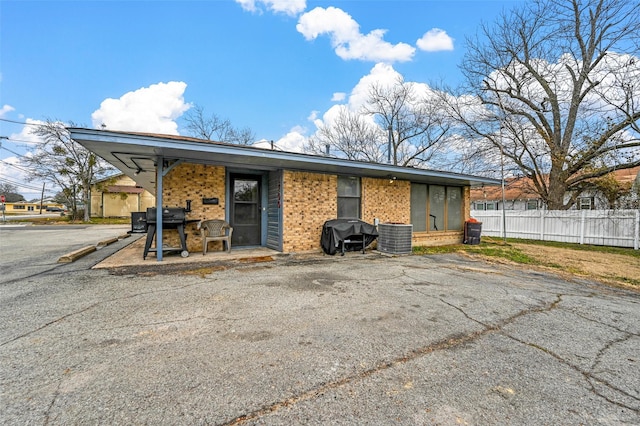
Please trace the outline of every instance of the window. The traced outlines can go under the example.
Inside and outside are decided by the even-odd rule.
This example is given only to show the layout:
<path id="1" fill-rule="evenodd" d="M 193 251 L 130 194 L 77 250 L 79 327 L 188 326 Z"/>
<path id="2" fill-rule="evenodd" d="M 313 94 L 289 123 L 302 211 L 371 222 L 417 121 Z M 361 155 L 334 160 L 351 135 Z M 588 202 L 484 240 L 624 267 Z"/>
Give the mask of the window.
<path id="1" fill-rule="evenodd" d="M 487 202 L 486 205 L 486 210 L 497 210 L 497 203 L 493 202 Z"/>
<path id="2" fill-rule="evenodd" d="M 485 208 L 484 203 L 481 203 L 477 202 L 475 203 L 474 204 L 474 210 L 485 210 Z"/>
<path id="3" fill-rule="evenodd" d="M 338 176 L 337 201 L 338 208 L 337 217 L 340 218 L 360 218 L 361 191 L 360 178 L 356 177 L 352 177 Z"/>
<path id="4" fill-rule="evenodd" d="M 430 185 L 428 193 L 429 205 L 429 231 L 445 230 L 445 194 L 446 190 L 444 186 Z"/>
<path id="5" fill-rule="evenodd" d="M 413 232 L 423 232 L 427 230 L 427 188 L 427 184 L 415 184 L 411 183 L 411 198 L 410 202 L 411 208 L 411 222 L 413 225 Z"/>
<path id="6" fill-rule="evenodd" d="M 578 201 L 577 206 L 579 210 L 590 210 L 594 208 L 594 198 L 592 197 L 580 197 Z"/>
<path id="7" fill-rule="evenodd" d="M 447 224 L 446 228 L 449 230 L 459 230 L 463 229 L 462 222 L 463 222 L 462 207 L 463 205 L 462 188 L 458 187 L 447 187 L 446 191 L 447 195 L 446 209 L 447 213 Z"/>
<path id="8" fill-rule="evenodd" d="M 537 210 L 538 208 L 538 201 L 536 200 L 528 200 L 526 203 L 525 209 L 528 210 Z"/>
<path id="9" fill-rule="evenodd" d="M 411 221 L 414 232 L 456 230 L 462 230 L 463 222 L 463 192 L 461 187 L 449 187 L 438 185 L 431 185 L 411 183 Z M 484 205 L 480 203 L 477 203 L 476 207 Z"/>

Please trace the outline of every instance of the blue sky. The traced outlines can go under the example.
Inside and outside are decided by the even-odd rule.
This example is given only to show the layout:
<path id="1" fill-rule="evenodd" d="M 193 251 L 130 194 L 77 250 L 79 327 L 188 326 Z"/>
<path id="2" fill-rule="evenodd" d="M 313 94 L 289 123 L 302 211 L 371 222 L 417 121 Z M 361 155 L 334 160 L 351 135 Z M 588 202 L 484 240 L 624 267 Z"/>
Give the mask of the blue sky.
<path id="1" fill-rule="evenodd" d="M 316 129 L 315 121 L 337 104 L 354 102 L 359 82 L 392 78 L 400 73 L 407 81 L 426 83 L 443 81 L 456 86 L 461 77 L 458 67 L 465 50 L 465 37 L 475 35 L 481 22 L 492 22 L 502 10 L 513 7 L 522 0 L 497 1 L 485 0 L 386 0 L 316 1 L 294 0 L 107 1 L 23 1 L 3 0 L 0 9 L 0 136 L 10 138 L 0 140 L 0 177 L 25 184 L 19 191 L 28 198 L 40 194 L 30 188 L 41 184 L 24 182 L 24 171 L 10 166 L 34 147 L 28 124 L 51 118 L 92 128 L 105 124 L 108 129 L 186 134 L 181 116 L 194 104 L 231 121 L 234 126 L 252 128 L 258 140 L 273 140 L 283 149 L 297 150 Z"/>

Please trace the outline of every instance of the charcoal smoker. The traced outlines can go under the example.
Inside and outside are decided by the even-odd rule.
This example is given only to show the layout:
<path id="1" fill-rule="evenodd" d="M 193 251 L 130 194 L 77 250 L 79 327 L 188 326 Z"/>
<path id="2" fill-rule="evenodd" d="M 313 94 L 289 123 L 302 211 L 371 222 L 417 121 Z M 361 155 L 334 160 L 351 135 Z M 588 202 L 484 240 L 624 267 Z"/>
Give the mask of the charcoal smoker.
<path id="1" fill-rule="evenodd" d="M 186 217 L 186 209 L 177 207 L 164 207 L 162 210 L 162 225 L 163 229 L 177 229 L 180 239 L 181 247 L 163 247 L 163 253 L 170 253 L 179 252 L 184 259 L 189 256 L 186 244 L 186 238 L 184 230 L 187 222 Z M 151 248 L 156 232 L 157 219 L 156 214 L 156 208 L 147 208 L 146 221 L 148 228 L 146 242 L 143 257 L 145 260 L 149 252 L 157 252 L 157 248 Z"/>

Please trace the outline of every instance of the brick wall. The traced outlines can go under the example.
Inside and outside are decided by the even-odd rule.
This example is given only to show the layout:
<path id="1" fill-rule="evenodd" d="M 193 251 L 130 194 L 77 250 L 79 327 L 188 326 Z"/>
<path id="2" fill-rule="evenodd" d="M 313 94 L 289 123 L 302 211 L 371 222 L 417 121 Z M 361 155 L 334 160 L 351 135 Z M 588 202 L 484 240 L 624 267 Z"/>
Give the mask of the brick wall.
<path id="1" fill-rule="evenodd" d="M 322 226 L 326 220 L 335 218 L 337 214 L 337 176 L 324 174 L 288 171 L 283 171 L 282 207 L 283 211 L 283 253 L 296 252 L 319 251 Z M 225 218 L 225 168 L 220 166 L 210 166 L 191 164 L 181 164 L 173 169 L 164 179 L 164 205 L 171 207 L 185 207 L 187 199 L 192 200 L 192 212 L 186 217 L 200 220 Z M 376 217 L 382 222 L 410 223 L 410 182 L 397 180 L 391 183 L 386 179 L 362 178 L 362 219 L 372 224 Z M 461 243 L 463 235 L 461 231 L 449 232 L 415 233 L 412 239 L 413 245 L 437 245 Z M 194 223 L 188 225 L 186 229 L 188 250 L 192 252 L 198 252 L 202 250 L 200 234 Z M 179 240 L 176 230 L 166 230 L 163 243 L 168 246 L 179 246 Z M 470 216 L 469 188 L 464 188 L 463 195 L 464 199 L 463 207 L 465 221 Z M 202 197 L 219 197 L 219 205 L 202 205 Z M 212 251 L 221 249 L 219 241 L 210 245 Z"/>
<path id="2" fill-rule="evenodd" d="M 174 207 L 186 207 L 186 200 L 192 200 L 191 207 L 191 212 L 187 214 L 187 219 L 205 220 L 210 219 L 225 219 L 226 192 L 225 187 L 225 168 L 221 166 L 213 166 L 194 164 L 180 164 L 171 170 L 163 179 L 163 206 Z M 191 223 L 186 226 L 185 233 L 187 237 L 187 247 L 190 252 L 201 252 L 203 247 L 200 232 L 196 227 L 196 223 Z M 164 230 L 163 235 L 163 245 L 179 248 L 179 237 L 176 230 Z M 202 197 L 207 198 L 215 197 L 219 199 L 219 205 L 202 205 Z M 208 247 L 212 251 L 221 249 L 221 242 L 214 242 Z"/>
<path id="3" fill-rule="evenodd" d="M 337 213 L 337 177 L 333 175 L 285 171 L 283 177 L 283 244 L 283 252 L 298 252 L 316 250 L 320 250 L 320 239 L 324 222 L 335 218 Z"/>
<path id="4" fill-rule="evenodd" d="M 361 182 L 362 186 L 362 220 L 372 224 L 375 218 L 379 219 L 381 223 L 390 222 L 410 224 L 410 204 L 411 186 L 409 181 L 401 181 L 395 180 L 391 182 L 387 179 L 362 178 Z"/>

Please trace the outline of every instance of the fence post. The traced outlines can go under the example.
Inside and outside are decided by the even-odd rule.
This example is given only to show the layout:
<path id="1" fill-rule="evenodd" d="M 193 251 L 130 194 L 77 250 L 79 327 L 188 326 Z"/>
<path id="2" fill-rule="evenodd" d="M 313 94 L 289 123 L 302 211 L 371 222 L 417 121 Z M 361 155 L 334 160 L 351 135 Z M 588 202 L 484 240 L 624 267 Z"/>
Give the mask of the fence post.
<path id="1" fill-rule="evenodd" d="M 636 250 L 640 249 L 640 209 L 639 209 L 635 211 L 634 238 L 634 249 Z"/>
<path id="2" fill-rule="evenodd" d="M 580 236 L 580 240 L 579 244 L 583 245 L 584 243 L 586 219 L 586 214 L 587 210 L 581 210 L 581 223 Z"/>
<path id="3" fill-rule="evenodd" d="M 545 215 L 545 211 L 544 206 L 540 211 L 540 241 L 544 241 L 544 231 Z"/>

